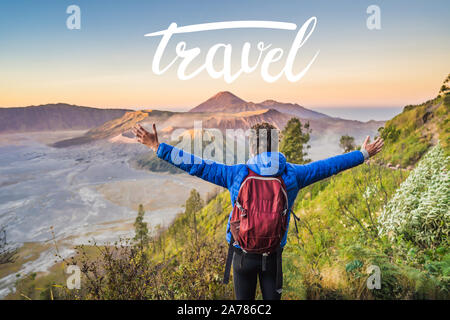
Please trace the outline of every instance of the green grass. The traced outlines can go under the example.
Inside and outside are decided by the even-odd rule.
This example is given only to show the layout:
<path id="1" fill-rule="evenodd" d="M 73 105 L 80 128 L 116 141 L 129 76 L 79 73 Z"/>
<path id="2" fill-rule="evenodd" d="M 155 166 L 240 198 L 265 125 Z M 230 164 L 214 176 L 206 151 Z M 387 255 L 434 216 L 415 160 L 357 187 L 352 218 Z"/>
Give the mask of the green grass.
<path id="1" fill-rule="evenodd" d="M 400 164 L 403 168 L 415 164 L 427 150 L 439 140 L 446 151 L 448 152 L 450 143 L 449 113 L 450 101 L 449 95 L 444 97 L 439 96 L 422 104 L 414 106 L 406 106 L 403 112 L 386 123 L 381 135 L 385 140 L 385 146 L 383 152 L 375 158 L 382 163 Z"/>

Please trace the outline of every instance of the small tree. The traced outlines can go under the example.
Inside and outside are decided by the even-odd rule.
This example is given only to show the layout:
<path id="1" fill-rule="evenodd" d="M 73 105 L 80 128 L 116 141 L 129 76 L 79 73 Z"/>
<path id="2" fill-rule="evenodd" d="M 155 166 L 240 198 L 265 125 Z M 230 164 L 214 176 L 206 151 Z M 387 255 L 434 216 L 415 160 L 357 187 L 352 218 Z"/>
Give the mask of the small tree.
<path id="1" fill-rule="evenodd" d="M 401 133 L 401 130 L 396 128 L 394 125 L 388 125 L 390 126 L 380 129 L 382 130 L 379 129 L 380 136 L 386 141 L 388 141 L 395 142 L 399 137 Z"/>
<path id="2" fill-rule="evenodd" d="M 355 150 L 356 146 L 355 145 L 355 141 L 354 137 L 348 135 L 345 135 L 341 136 L 339 146 L 344 150 L 344 154 L 345 153 Z"/>
<path id="3" fill-rule="evenodd" d="M 440 89 L 439 94 L 448 94 L 450 93 L 450 89 L 447 85 L 450 81 L 450 73 L 444 81 L 443 84 Z"/>
<path id="4" fill-rule="evenodd" d="M 301 164 L 310 162 L 310 159 L 306 158 L 307 154 L 306 150 L 310 148 L 308 144 L 310 137 L 311 130 L 309 126 L 309 122 L 303 125 L 302 124 L 299 119 L 294 117 L 289 120 L 286 126 L 282 132 L 281 148 L 280 149 L 282 153 L 286 156 L 287 161 L 292 163 Z"/>
<path id="5" fill-rule="evenodd" d="M 192 189 L 189 197 L 186 201 L 185 206 L 185 213 L 189 219 L 190 220 L 192 216 L 194 232 L 196 243 L 198 238 L 197 232 L 197 228 L 196 213 L 202 209 L 204 205 L 204 202 L 199 193 L 196 189 Z"/>
<path id="6" fill-rule="evenodd" d="M 4 227 L 0 228 L 0 265 L 8 263 L 12 263 L 16 260 L 17 249 L 14 249 L 8 248 L 8 244 L 6 240 L 6 232 L 4 228 L 2 228 Z"/>
<path id="7" fill-rule="evenodd" d="M 147 224 L 144 220 L 145 211 L 143 206 L 144 205 L 140 204 L 138 210 L 138 214 L 135 221 L 134 225 L 135 229 L 135 235 L 134 240 L 142 247 L 148 244 L 149 239 L 148 234 L 148 229 Z"/>

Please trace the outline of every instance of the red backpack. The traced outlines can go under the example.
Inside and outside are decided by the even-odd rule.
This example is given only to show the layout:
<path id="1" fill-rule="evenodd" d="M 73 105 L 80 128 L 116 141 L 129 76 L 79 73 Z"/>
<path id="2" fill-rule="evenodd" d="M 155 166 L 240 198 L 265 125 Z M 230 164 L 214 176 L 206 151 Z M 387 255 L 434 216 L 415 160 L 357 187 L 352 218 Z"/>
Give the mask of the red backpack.
<path id="1" fill-rule="evenodd" d="M 238 244 L 244 253 L 262 254 L 262 268 L 265 272 L 266 257 L 270 254 L 277 252 L 277 283 L 281 289 L 282 279 L 278 280 L 280 276 L 281 266 L 281 252 L 280 243 L 287 229 L 288 199 L 285 185 L 281 177 L 268 177 L 259 175 L 248 169 L 249 173 L 242 183 L 239 190 L 237 198 L 234 205 L 230 222 L 230 230 L 232 235 L 225 270 L 224 283 L 228 283 L 234 249 L 234 244 Z"/>
<path id="2" fill-rule="evenodd" d="M 234 240 L 244 252 L 263 254 L 269 254 L 275 252 L 280 245 L 283 236 L 286 231 L 287 215 L 287 205 L 288 200 L 285 186 L 281 177 L 270 177 L 260 176 L 249 169 L 249 174 L 241 184 L 232 214 L 230 222 L 230 230 Z"/>

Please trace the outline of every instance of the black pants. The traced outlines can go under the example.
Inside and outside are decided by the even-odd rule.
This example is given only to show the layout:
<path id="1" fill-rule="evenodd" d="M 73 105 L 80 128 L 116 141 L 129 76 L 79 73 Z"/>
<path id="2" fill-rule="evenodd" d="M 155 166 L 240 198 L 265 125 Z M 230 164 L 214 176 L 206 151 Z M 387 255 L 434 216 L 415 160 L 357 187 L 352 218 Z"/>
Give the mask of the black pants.
<path id="1" fill-rule="evenodd" d="M 276 254 L 272 254 L 267 257 L 266 264 L 266 270 L 262 272 L 262 256 L 254 254 L 245 254 L 238 249 L 236 249 L 233 258 L 233 271 L 234 289 L 237 300 L 254 300 L 255 298 L 257 282 L 257 278 L 259 277 L 260 286 L 262 294 L 264 300 L 280 300 L 281 294 L 276 291 L 276 285 L 277 267 Z"/>

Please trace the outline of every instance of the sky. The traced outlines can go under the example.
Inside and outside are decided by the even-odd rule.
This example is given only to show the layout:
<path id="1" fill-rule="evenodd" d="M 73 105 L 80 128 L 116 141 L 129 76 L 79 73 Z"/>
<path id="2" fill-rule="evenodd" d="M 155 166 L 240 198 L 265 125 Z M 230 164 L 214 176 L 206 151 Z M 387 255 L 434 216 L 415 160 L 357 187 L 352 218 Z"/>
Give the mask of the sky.
<path id="1" fill-rule="evenodd" d="M 49 0 L 33 1 L 18 0 L 0 2 L 0 107 L 26 106 L 60 102 L 95 107 L 157 108 L 175 110 L 186 110 L 197 105 L 220 91 L 230 91 L 247 101 L 260 102 L 267 99 L 295 103 L 312 108 L 391 108 L 420 103 L 436 96 L 440 86 L 450 70 L 450 18 L 450 1 L 379 1 L 266 1 L 262 0 L 242 1 L 199 1 Z M 152 72 L 152 61 L 161 37 L 143 37 L 148 33 L 166 29 L 174 21 L 178 26 L 225 21 L 248 20 L 265 20 L 296 23 L 298 30 L 245 29 L 216 30 L 172 35 L 161 63 L 167 65 L 175 56 L 175 48 L 178 42 L 185 41 L 187 49 L 199 47 L 201 53 L 187 70 L 193 70 L 203 63 L 209 48 L 217 43 L 232 44 L 231 70 L 237 71 L 240 67 L 242 45 L 248 41 L 253 49 L 260 40 L 284 51 L 284 56 L 270 68 L 274 74 L 279 72 L 286 63 L 286 56 L 300 27 L 313 15 L 318 19 L 315 29 L 298 53 L 294 66 L 295 73 L 302 70 L 318 50 L 318 56 L 302 79 L 297 82 L 289 82 L 284 76 L 273 83 L 266 83 L 261 76 L 259 67 L 252 73 L 242 75 L 232 83 L 226 83 L 223 78 L 214 79 L 204 71 L 191 80 L 180 80 L 177 76 L 178 61 L 161 76 Z M 81 30 L 71 30 L 66 27 L 67 6 L 77 4 L 81 11 Z M 366 25 L 368 5 L 379 5 L 381 30 L 369 30 Z M 219 52 L 214 62 L 218 70 L 224 64 Z M 256 61 L 257 51 L 251 51 L 251 61 Z"/>

